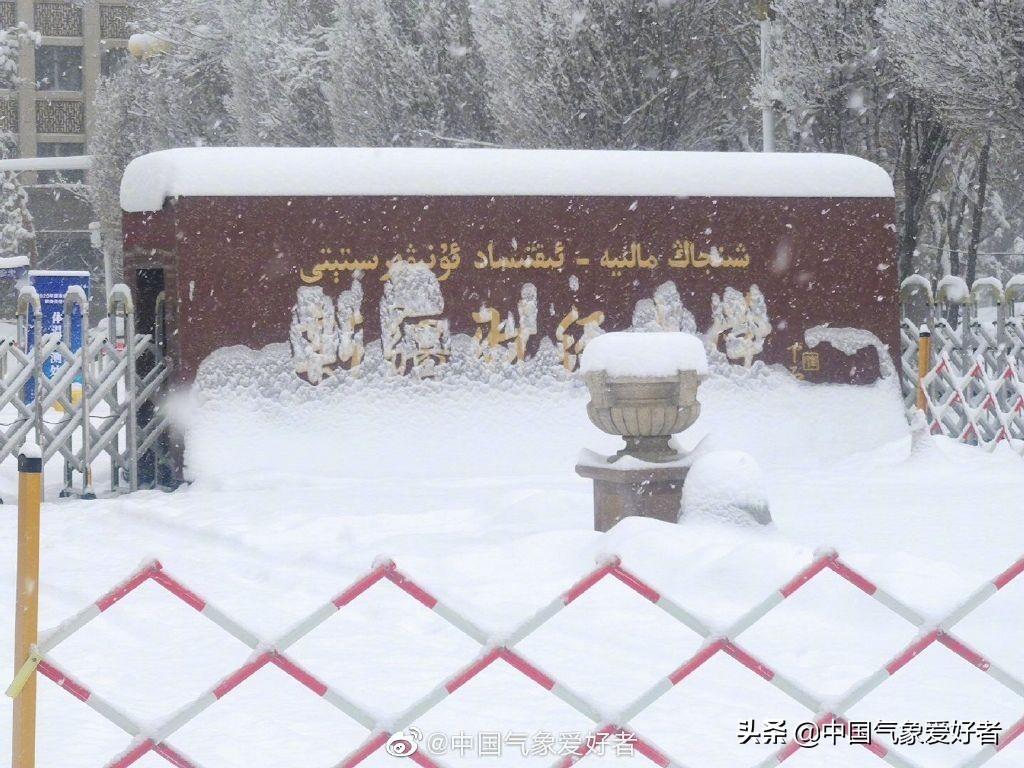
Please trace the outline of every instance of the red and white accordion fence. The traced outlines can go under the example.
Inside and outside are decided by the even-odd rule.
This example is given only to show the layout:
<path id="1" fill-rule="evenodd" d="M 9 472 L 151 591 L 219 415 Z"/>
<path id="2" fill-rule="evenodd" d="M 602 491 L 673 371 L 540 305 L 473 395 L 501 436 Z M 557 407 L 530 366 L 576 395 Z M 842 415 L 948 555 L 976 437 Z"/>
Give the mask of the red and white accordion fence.
<path id="1" fill-rule="evenodd" d="M 673 757 L 634 728 L 631 721 L 716 655 L 723 653 L 807 709 L 818 723 L 842 722 L 852 707 L 915 659 L 923 650 L 936 643 L 1020 697 L 1024 714 L 1024 682 L 960 639 L 952 632 L 958 623 L 1024 572 L 1024 556 L 982 585 L 937 624 L 929 625 L 920 613 L 845 563 L 835 551 L 823 552 L 785 584 L 775 590 L 723 632 L 716 633 L 693 613 L 625 568 L 616 556 L 603 558 L 595 568 L 497 642 L 472 621 L 398 569 L 390 559 L 376 562 L 372 569 L 273 642 L 264 641 L 166 572 L 158 561 L 147 564 L 89 606 L 41 638 L 30 661 L 38 671 L 123 731 L 129 737 L 124 751 L 107 761 L 108 768 L 127 768 L 152 751 L 177 768 L 199 768 L 199 763 L 172 745 L 174 733 L 243 684 L 265 665 L 276 665 L 298 683 L 368 729 L 367 737 L 346 756 L 339 756 L 338 768 L 353 768 L 384 747 L 391 736 L 408 728 L 492 664 L 505 663 L 593 722 L 593 733 L 574 753 L 559 758 L 555 765 L 566 768 L 585 758 L 601 740 L 627 735 L 634 749 L 658 766 L 687 766 L 685 756 Z M 254 652 L 249 660 L 157 726 L 145 730 L 138 721 L 92 691 L 87 684 L 57 665 L 49 656 L 57 646 L 147 581 L 156 583 Z M 480 645 L 480 652 L 426 694 L 385 723 L 288 656 L 288 649 L 325 621 L 361 597 L 369 588 L 384 579 Z M 516 646 L 605 578 L 613 578 L 703 638 L 702 647 L 609 720 L 592 703 L 522 655 Z M 756 657 L 740 644 L 740 636 L 812 579 L 829 569 L 919 630 L 915 640 L 895 650 L 887 664 L 870 671 L 839 700 L 827 705 L 784 673 Z M 1003 729 L 996 745 L 985 746 L 960 764 L 960 768 L 980 767 L 1024 733 L 1024 716 Z M 864 747 L 882 761 L 898 768 L 915 768 L 917 764 L 877 737 Z M 784 762 L 801 748 L 794 740 L 756 764 L 765 768 Z M 419 750 L 407 756 L 420 766 L 442 768 L 440 760 Z"/>
<path id="2" fill-rule="evenodd" d="M 909 411 L 922 411 L 933 434 L 940 434 L 991 450 L 1001 443 L 1008 444 L 1024 455 L 1024 315 L 1018 314 L 1017 303 L 1024 299 L 1024 276 L 1018 274 L 1004 285 L 993 278 L 980 278 L 969 288 L 961 278 L 946 276 L 935 285 L 919 274 L 906 278 L 901 288 L 903 308 L 901 327 L 901 376 L 905 403 Z"/>

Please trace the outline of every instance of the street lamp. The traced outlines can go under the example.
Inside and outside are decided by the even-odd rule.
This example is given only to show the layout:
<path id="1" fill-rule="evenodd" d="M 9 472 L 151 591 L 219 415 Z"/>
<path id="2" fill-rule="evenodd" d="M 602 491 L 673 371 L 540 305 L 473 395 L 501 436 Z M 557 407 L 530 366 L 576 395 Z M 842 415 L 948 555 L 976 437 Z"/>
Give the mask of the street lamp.
<path id="1" fill-rule="evenodd" d="M 755 15 L 758 20 L 760 29 L 760 53 L 761 81 L 762 85 L 768 84 L 771 71 L 770 45 L 771 25 L 775 15 L 770 0 L 756 0 L 754 4 Z M 772 102 L 766 93 L 762 93 L 762 152 L 775 152 L 775 119 Z"/>
<path id="2" fill-rule="evenodd" d="M 128 42 L 128 52 L 137 59 L 144 60 L 167 53 L 171 48 L 171 42 L 152 32 L 144 32 L 131 35 Z"/>

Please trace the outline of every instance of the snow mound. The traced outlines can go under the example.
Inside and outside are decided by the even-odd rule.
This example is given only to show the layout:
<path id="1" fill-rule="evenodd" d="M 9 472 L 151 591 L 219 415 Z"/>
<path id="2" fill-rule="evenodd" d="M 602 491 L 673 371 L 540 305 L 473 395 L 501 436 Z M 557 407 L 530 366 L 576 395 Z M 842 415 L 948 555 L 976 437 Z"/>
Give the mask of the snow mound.
<path id="1" fill-rule="evenodd" d="M 672 376 L 681 371 L 695 370 L 701 375 L 708 373 L 708 360 L 703 342 L 695 336 L 681 332 L 659 332 L 643 333 L 614 332 L 601 335 L 591 341 L 582 354 L 580 371 L 584 373 L 602 371 L 614 376 L 634 377 L 647 376 Z"/>
<path id="2" fill-rule="evenodd" d="M 127 212 L 160 211 L 166 198 L 189 196 L 466 195 L 809 197 L 894 197 L 892 181 L 882 167 L 849 155 L 810 153 L 742 153 L 581 150 L 540 150 L 441 148 L 329 148 L 207 147 L 163 150 L 138 157 L 127 166 L 121 183 L 121 207 Z"/>
<path id="3" fill-rule="evenodd" d="M 412 478 L 478 475 L 509 477 L 571 475 L 583 447 L 608 455 L 622 447 L 621 439 L 600 432 L 586 417 L 587 391 L 580 377 L 550 375 L 544 365 L 532 376 L 510 377 L 480 368 L 446 372 L 445 378 L 417 380 L 365 371 L 359 376 L 333 376 L 314 386 L 296 376 L 287 344 L 273 344 L 259 351 L 237 346 L 216 351 L 200 367 L 191 400 L 183 404 L 176 422 L 185 434 L 187 464 L 193 478 L 216 480 L 234 474 L 269 478 L 284 473 L 304 477 Z M 749 452 L 773 477 L 777 468 L 821 466 L 910 437 L 897 385 L 883 381 L 871 386 L 820 385 L 797 381 L 786 371 L 757 363 L 750 369 L 733 366 L 713 370 L 697 391 L 703 409 L 695 425 L 678 436 L 680 450 L 691 451 L 704 437 L 709 448 Z M 589 494 L 587 481 L 578 481 Z"/>
<path id="4" fill-rule="evenodd" d="M 693 519 L 711 519 L 742 525 L 767 524 L 772 521 L 764 476 L 756 460 L 748 453 L 736 450 L 719 450 L 709 452 L 697 458 L 686 477 L 683 489 L 683 516 Z"/>

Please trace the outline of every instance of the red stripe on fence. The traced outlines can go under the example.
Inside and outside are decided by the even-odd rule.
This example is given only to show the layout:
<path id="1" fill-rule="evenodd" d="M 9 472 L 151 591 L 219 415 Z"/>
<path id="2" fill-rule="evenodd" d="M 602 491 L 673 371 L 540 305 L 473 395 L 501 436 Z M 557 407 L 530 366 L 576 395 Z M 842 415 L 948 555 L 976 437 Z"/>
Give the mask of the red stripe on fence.
<path id="1" fill-rule="evenodd" d="M 831 560 L 835 558 L 835 554 L 830 554 L 819 558 L 813 562 L 779 590 L 783 597 L 788 597 L 827 566 Z"/>
<path id="2" fill-rule="evenodd" d="M 441 768 L 438 763 L 434 762 L 421 751 L 417 750 L 408 756 L 411 760 L 424 768 Z"/>
<path id="3" fill-rule="evenodd" d="M 781 763 L 788 759 L 800 749 L 805 747 L 794 738 L 787 743 L 776 755 L 777 762 Z M 837 720 L 840 720 L 832 713 L 826 713 L 817 719 L 815 722 L 816 727 L 820 728 L 823 724 Z M 817 744 L 811 744 L 809 748 L 813 748 Z"/>
<path id="4" fill-rule="evenodd" d="M 148 753 L 154 746 L 152 739 L 146 739 L 112 762 L 108 764 L 107 768 L 126 768 L 136 762 Z"/>
<path id="5" fill-rule="evenodd" d="M 831 570 L 856 587 L 869 595 L 873 595 L 877 590 L 877 586 L 842 562 L 837 559 L 833 559 L 828 565 Z"/>
<path id="6" fill-rule="evenodd" d="M 607 564 L 593 571 L 578 581 L 563 594 L 562 599 L 565 605 L 567 605 L 574 601 L 607 575 L 619 566 L 620 562 L 619 558 L 615 557 Z"/>
<path id="7" fill-rule="evenodd" d="M 611 735 L 619 732 L 618 726 L 612 725 L 607 725 L 594 732 L 592 737 L 589 738 L 572 753 L 564 758 L 557 764 L 556 768 L 569 768 L 584 757 L 599 744 L 607 740 Z"/>
<path id="8" fill-rule="evenodd" d="M 91 692 L 83 686 L 72 680 L 43 660 L 37 667 L 38 671 L 62 688 L 83 702 L 87 702 L 91 695 Z"/>
<path id="9" fill-rule="evenodd" d="M 888 754 L 888 750 L 882 745 L 873 741 L 869 741 L 860 745 L 864 747 L 877 756 L 884 759 Z"/>
<path id="10" fill-rule="evenodd" d="M 101 612 L 105 611 L 111 606 L 126 596 L 154 575 L 160 568 L 159 562 L 141 571 L 140 571 L 126 581 L 119 585 L 99 599 L 95 604 Z"/>
<path id="11" fill-rule="evenodd" d="M 924 650 L 935 641 L 938 635 L 938 630 L 933 630 L 908 647 L 905 651 L 898 656 L 885 667 L 889 675 L 893 674 L 905 665 Z"/>
<path id="12" fill-rule="evenodd" d="M 635 735 L 630 733 L 634 738 L 633 745 L 636 751 L 650 760 L 663 768 L 667 768 L 671 763 L 668 757 L 652 746 Z M 619 733 L 626 733 L 624 730 Z"/>
<path id="13" fill-rule="evenodd" d="M 1024 716 L 1022 718 L 1002 732 L 997 748 L 996 746 L 997 751 L 1000 751 L 1010 744 L 1024 732 Z"/>
<path id="14" fill-rule="evenodd" d="M 388 567 L 394 568 L 393 562 L 390 566 L 380 566 L 372 571 L 349 587 L 333 599 L 332 603 L 339 609 L 349 603 L 379 581 L 384 575 Z"/>
<path id="15" fill-rule="evenodd" d="M 730 642 L 723 645 L 723 650 L 753 672 L 766 680 L 771 681 L 775 675 L 774 671 L 759 661 L 737 646 Z"/>
<path id="16" fill-rule="evenodd" d="M 966 646 L 954 637 L 943 632 L 940 632 L 937 638 L 939 642 L 967 661 L 981 670 L 987 672 L 991 665 L 989 661 L 979 654 Z"/>
<path id="17" fill-rule="evenodd" d="M 154 751 L 170 763 L 177 768 L 196 768 L 195 764 L 183 756 L 175 750 L 164 744 L 159 744 L 154 747 Z"/>
<path id="18" fill-rule="evenodd" d="M 1003 588 L 1011 581 L 1018 576 L 1024 571 L 1024 556 L 1008 569 L 994 579 L 992 583 L 998 590 Z"/>
<path id="19" fill-rule="evenodd" d="M 777 760 L 779 763 L 783 762 L 793 755 L 796 751 L 800 749 L 801 745 L 794 740 L 790 740 L 777 754 Z"/>
<path id="20" fill-rule="evenodd" d="M 888 754 L 888 750 L 882 745 L 869 740 L 868 742 L 858 743 L 867 749 L 878 757 L 883 758 Z M 846 738 L 850 740 L 850 724 L 846 719 L 832 714 L 831 717 L 833 721 L 839 722 L 844 725 Z"/>
<path id="21" fill-rule="evenodd" d="M 221 698 L 247 679 L 264 666 L 271 660 L 271 653 L 264 653 L 255 659 L 247 663 L 226 678 L 214 688 L 213 694 L 217 700 Z"/>
<path id="22" fill-rule="evenodd" d="M 555 686 L 555 681 L 513 651 L 506 649 L 501 649 L 499 652 L 500 657 L 510 665 L 547 690 L 551 690 Z"/>
<path id="23" fill-rule="evenodd" d="M 726 645 L 726 640 L 719 639 L 703 648 L 690 659 L 668 676 L 670 681 L 674 686 L 702 665 Z"/>
<path id="24" fill-rule="evenodd" d="M 179 582 L 162 571 L 158 570 L 151 575 L 152 579 L 187 604 L 196 610 L 201 612 L 206 606 L 206 602 L 196 594 L 183 585 Z"/>
<path id="25" fill-rule="evenodd" d="M 454 678 L 444 685 L 449 694 L 450 694 L 465 684 L 493 662 L 499 657 L 499 649 L 492 649 Z"/>
<path id="26" fill-rule="evenodd" d="M 287 658 L 279 654 L 274 654 L 271 660 L 277 666 L 303 685 L 321 697 L 327 692 L 328 687 L 312 675 Z"/>
<path id="27" fill-rule="evenodd" d="M 641 580 L 640 578 L 620 567 L 615 567 L 610 573 L 635 592 L 653 603 L 657 603 L 661 596 L 658 592 Z"/>
<path id="28" fill-rule="evenodd" d="M 386 577 L 393 583 L 408 594 L 428 608 L 433 609 L 438 600 L 402 574 L 396 570 L 392 569 L 386 572 Z"/>
<path id="29" fill-rule="evenodd" d="M 380 732 L 342 762 L 338 768 L 352 768 L 362 762 L 376 751 L 387 742 L 391 735 L 389 732 Z"/>

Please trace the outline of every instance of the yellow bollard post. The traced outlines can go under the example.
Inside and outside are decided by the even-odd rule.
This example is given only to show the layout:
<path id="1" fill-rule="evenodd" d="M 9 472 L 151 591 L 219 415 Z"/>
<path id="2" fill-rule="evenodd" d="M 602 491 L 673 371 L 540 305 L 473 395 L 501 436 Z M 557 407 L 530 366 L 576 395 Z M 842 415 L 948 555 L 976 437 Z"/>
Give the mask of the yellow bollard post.
<path id="1" fill-rule="evenodd" d="M 12 768 L 35 768 L 36 694 L 36 679 L 34 673 L 33 650 L 38 638 L 38 597 L 40 542 L 40 510 L 42 494 L 42 461 L 39 446 L 27 442 L 18 456 L 19 483 L 18 488 L 18 537 L 15 636 L 15 670 L 22 684 L 19 691 L 13 684 L 11 693 L 14 697 Z"/>
<path id="2" fill-rule="evenodd" d="M 924 382 L 924 378 L 930 370 L 931 366 L 930 341 L 930 331 L 926 330 L 921 330 L 919 335 L 918 358 L 918 380 L 916 406 L 922 411 L 926 411 L 927 402 Z"/>

